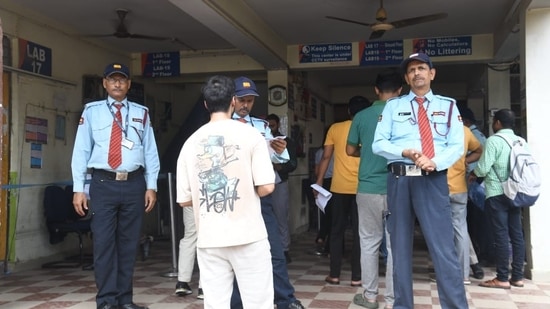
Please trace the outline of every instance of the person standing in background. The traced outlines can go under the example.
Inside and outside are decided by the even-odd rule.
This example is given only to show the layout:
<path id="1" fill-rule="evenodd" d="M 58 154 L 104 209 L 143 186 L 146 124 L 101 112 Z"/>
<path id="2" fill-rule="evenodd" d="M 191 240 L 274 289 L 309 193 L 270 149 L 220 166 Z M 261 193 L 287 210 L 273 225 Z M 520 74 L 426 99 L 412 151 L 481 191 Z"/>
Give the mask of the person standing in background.
<path id="1" fill-rule="evenodd" d="M 204 104 L 210 113 L 210 121 L 192 134 L 184 143 L 177 161 L 177 202 L 183 207 L 192 207 L 197 228 L 197 254 L 199 266 L 201 270 L 201 283 L 205 292 L 204 307 L 208 309 L 229 308 L 234 281 L 237 276 L 242 289 L 243 304 L 247 308 L 273 309 L 273 285 L 271 259 L 267 233 L 261 214 L 260 197 L 270 194 L 274 189 L 274 181 L 275 177 L 264 138 L 253 128 L 231 120 L 235 104 L 235 87 L 232 78 L 217 75 L 209 78 L 203 87 Z"/>
<path id="2" fill-rule="evenodd" d="M 454 240 L 455 248 L 463 274 L 463 280 L 466 285 L 471 283 L 469 279 L 470 269 L 470 239 L 466 220 L 467 212 L 468 191 L 467 182 L 467 167 L 478 160 L 481 155 L 483 148 L 467 126 L 463 126 L 464 134 L 464 153 L 448 170 L 447 175 L 453 227 L 454 231 Z"/>
<path id="3" fill-rule="evenodd" d="M 351 286 L 361 286 L 360 248 L 359 243 L 357 210 L 356 197 L 358 178 L 359 158 L 350 157 L 346 153 L 346 142 L 352 121 L 347 120 L 331 125 L 325 137 L 324 149 L 317 177 L 316 184 L 322 187 L 325 174 L 332 156 L 334 155 L 333 179 L 330 189 L 332 193 L 332 221 L 330 237 L 330 272 L 324 281 L 330 284 L 340 284 L 340 276 L 342 263 L 345 231 L 350 221 L 353 237 L 351 259 Z M 371 105 L 365 97 L 355 96 L 348 101 L 348 112 L 351 119 L 360 111 Z M 318 192 L 314 190 L 314 195 L 317 196 Z"/>
<path id="4" fill-rule="evenodd" d="M 318 231 L 315 241 L 316 245 L 316 249 L 315 254 L 319 256 L 328 255 L 330 251 L 330 240 L 331 220 L 332 218 L 331 213 L 332 211 L 331 200 L 329 200 L 326 205 L 323 212 L 318 209 L 319 221 L 318 219 L 319 224 Z M 332 180 L 334 160 L 334 156 L 332 156 L 329 161 L 328 166 L 323 177 L 323 188 L 330 190 Z M 320 172 L 320 163 L 323 156 L 324 146 L 320 146 L 315 153 L 315 163 L 314 170 L 315 182 Z"/>
<path id="5" fill-rule="evenodd" d="M 142 222 L 144 213 L 152 210 L 156 203 L 157 180 L 160 167 L 159 158 L 153 130 L 149 119 L 147 107 L 128 101 L 127 96 L 131 83 L 128 66 L 120 63 L 113 63 L 106 66 L 103 76 L 103 86 L 108 94 L 107 99 L 86 104 L 80 120 L 76 135 L 71 164 L 74 190 L 73 205 L 76 212 L 83 217 L 88 209 L 88 204 L 84 188 L 87 170 L 92 168 L 92 178 L 89 192 L 92 203 L 89 209 L 92 213 L 91 230 L 93 234 L 94 262 L 94 270 L 97 289 L 96 301 L 98 309 L 143 309 L 147 308 L 133 303 L 133 277 L 135 261 L 141 235 Z"/>
<path id="6" fill-rule="evenodd" d="M 274 214 L 272 194 L 261 197 L 261 203 L 262 215 L 267 230 L 269 243 L 270 243 L 273 273 L 274 302 L 278 308 L 289 309 L 304 309 L 303 305 L 296 298 L 294 294 L 294 288 L 290 282 L 284 253 L 281 240 L 277 221 Z M 244 123 L 258 130 L 270 144 L 274 151 L 271 157 L 271 162 L 276 164 L 287 162 L 290 158 L 284 139 L 274 139 L 269 128 L 268 122 L 262 119 L 250 116 L 251 111 L 255 102 L 255 98 L 259 96 L 254 82 L 250 79 L 246 77 L 239 77 L 234 80 L 235 84 L 235 109 L 232 118 L 237 121 Z M 238 309 L 243 308 L 237 282 L 234 286 L 231 305 L 231 309 Z"/>
<path id="7" fill-rule="evenodd" d="M 501 183 L 501 179 L 508 179 L 510 173 L 509 164 L 511 148 L 503 137 L 493 135 L 487 139 L 486 145 L 476 167 L 469 177 L 469 182 L 476 181 L 476 177 L 484 177 L 486 194 L 485 206 L 491 225 L 491 229 L 495 240 L 496 278 L 479 283 L 480 286 L 490 288 L 510 289 L 511 286 L 518 287 L 523 287 L 525 252 L 525 242 L 523 236 L 522 217 L 522 208 L 513 206 L 509 198 L 504 193 Z M 513 130 L 515 122 L 515 113 L 508 109 L 501 109 L 494 114 L 492 126 L 493 132 L 498 133 L 513 141 L 518 139 Z M 512 250 L 511 273 L 509 268 L 510 264 L 509 246 L 510 242 Z"/>
<path id="8" fill-rule="evenodd" d="M 484 263 L 492 265 L 495 261 L 494 254 L 494 241 L 490 227 L 490 222 L 484 210 L 484 197 L 479 199 L 481 205 L 477 205 L 469 198 L 467 209 L 467 216 L 469 233 L 471 237 L 470 262 L 474 278 L 481 279 L 484 277 L 484 272 L 480 264 L 481 259 Z M 470 108 L 466 107 L 462 108 L 458 107 L 462 117 L 464 126 L 468 127 L 484 148 L 487 138 L 479 129 L 476 125 L 477 121 L 473 112 Z M 473 171 L 477 165 L 476 161 L 467 166 L 467 176 Z M 485 191 L 479 184 L 468 184 L 469 190 L 479 189 Z M 481 183 L 483 179 L 481 177 L 477 182 Z"/>
<path id="9" fill-rule="evenodd" d="M 284 163 L 273 163 L 274 170 L 278 176 L 280 181 L 275 183 L 275 189 L 272 194 L 273 200 L 273 210 L 278 223 L 284 253 L 287 263 L 291 263 L 291 258 L 289 253 L 291 238 L 289 228 L 289 219 L 290 195 L 288 181 L 289 173 L 295 170 L 297 166 L 297 161 L 295 143 L 288 137 L 283 138 L 287 143 L 286 147 L 288 151 L 290 159 Z M 280 128 L 280 119 L 276 114 L 271 114 L 266 117 L 273 137 L 284 136 L 279 130 Z"/>
<path id="10" fill-rule="evenodd" d="M 347 155 L 360 158 L 357 193 L 356 199 L 357 203 L 359 234 L 360 239 L 361 255 L 362 286 L 365 291 L 361 294 L 356 294 L 353 301 L 357 305 L 369 308 L 378 308 L 379 253 L 385 233 L 387 250 L 385 309 L 392 309 L 394 300 L 393 289 L 393 262 L 389 236 L 385 227 L 385 221 L 387 214 L 387 159 L 373 154 L 371 147 L 379 117 L 384 109 L 387 100 L 397 96 L 401 93 L 403 81 L 401 76 L 396 70 L 389 70 L 378 74 L 374 89 L 378 99 L 372 106 L 357 113 L 353 119 L 348 135 L 346 150 Z"/>
<path id="11" fill-rule="evenodd" d="M 462 156 L 464 146 L 463 125 L 454 99 L 433 94 L 431 87 L 431 83 L 437 73 L 430 59 L 426 54 L 414 53 L 403 60 L 401 67 L 405 80 L 411 89 L 408 94 L 388 100 L 382 114 L 379 118 L 372 146 L 373 153 L 385 157 L 388 163 L 387 196 L 389 214 L 387 218 L 387 225 L 390 236 L 392 253 L 395 257 L 393 270 L 395 302 L 393 308 L 414 308 L 412 266 L 415 220 L 417 218 L 435 268 L 439 298 L 442 308 L 468 308 L 460 265 L 454 248 L 452 220 L 447 181 L 447 169 Z"/>

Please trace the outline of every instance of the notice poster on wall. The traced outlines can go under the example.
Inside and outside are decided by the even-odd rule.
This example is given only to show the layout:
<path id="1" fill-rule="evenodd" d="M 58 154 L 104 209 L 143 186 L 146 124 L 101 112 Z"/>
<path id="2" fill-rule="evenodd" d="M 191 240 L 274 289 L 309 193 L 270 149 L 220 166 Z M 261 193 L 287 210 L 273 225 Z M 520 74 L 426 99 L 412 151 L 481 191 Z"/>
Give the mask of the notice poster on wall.
<path id="1" fill-rule="evenodd" d="M 462 36 L 460 37 L 451 37 L 429 38 L 418 38 L 412 40 L 412 48 L 413 52 L 424 53 L 431 57 L 454 56 L 472 55 L 472 36 Z"/>
<path id="2" fill-rule="evenodd" d="M 30 142 L 43 144 L 47 144 L 48 136 L 48 120 L 46 119 L 31 117 L 25 117 L 25 141 Z"/>
<path id="3" fill-rule="evenodd" d="M 142 75 L 145 77 L 150 77 L 154 78 L 159 77 L 172 77 L 180 75 L 180 52 L 157 52 L 155 53 L 142 53 L 141 61 L 142 71 Z"/>
<path id="4" fill-rule="evenodd" d="M 30 162 L 30 166 L 31 168 L 40 169 L 42 168 L 42 144 L 35 143 L 31 143 Z"/>
<path id="5" fill-rule="evenodd" d="M 318 44 L 300 45 L 299 50 L 299 63 L 317 63 L 340 62 L 345 62 L 352 61 L 353 57 L 352 43 L 336 43 L 332 44 Z"/>

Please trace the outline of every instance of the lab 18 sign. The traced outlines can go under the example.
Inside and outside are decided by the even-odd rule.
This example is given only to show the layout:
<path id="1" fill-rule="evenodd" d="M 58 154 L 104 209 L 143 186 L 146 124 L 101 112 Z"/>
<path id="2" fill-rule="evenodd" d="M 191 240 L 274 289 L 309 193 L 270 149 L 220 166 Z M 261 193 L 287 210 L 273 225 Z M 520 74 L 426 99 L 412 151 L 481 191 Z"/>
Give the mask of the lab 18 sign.
<path id="1" fill-rule="evenodd" d="M 52 50 L 46 47 L 23 39 L 19 39 L 19 69 L 42 75 L 51 76 L 52 72 Z"/>

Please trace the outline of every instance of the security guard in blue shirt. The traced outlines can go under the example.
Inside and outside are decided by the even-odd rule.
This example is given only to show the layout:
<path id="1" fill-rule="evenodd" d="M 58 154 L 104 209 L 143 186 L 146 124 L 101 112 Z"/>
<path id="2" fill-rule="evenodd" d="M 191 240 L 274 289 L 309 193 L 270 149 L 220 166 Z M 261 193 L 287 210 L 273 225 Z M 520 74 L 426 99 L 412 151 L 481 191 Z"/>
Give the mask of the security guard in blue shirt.
<path id="1" fill-rule="evenodd" d="M 277 308 L 292 309 L 301 309 L 305 307 L 296 298 L 294 294 L 295 290 L 290 282 L 281 238 L 277 220 L 273 211 L 273 200 L 272 195 L 268 195 L 261 198 L 262 215 L 267 230 L 272 258 L 275 303 Z M 260 131 L 260 132 L 270 143 L 273 153 L 270 158 L 273 163 L 284 163 L 288 161 L 290 157 L 284 139 L 273 139 L 273 137 L 267 121 L 249 115 L 255 101 L 255 97 L 259 96 L 254 82 L 246 77 L 239 77 L 235 79 L 235 94 L 236 98 L 235 111 L 232 118 L 238 121 L 249 124 Z M 237 284 L 234 287 L 231 302 L 231 309 L 238 309 L 243 308 Z M 276 183 L 280 182 L 280 179 L 275 179 Z"/>
<path id="2" fill-rule="evenodd" d="M 94 268 L 97 290 L 96 301 L 98 309 L 142 309 L 147 308 L 133 304 L 133 291 L 132 284 L 134 267 L 144 212 L 151 212 L 156 202 L 157 180 L 160 166 L 156 143 L 146 107 L 127 100 L 126 96 L 131 84 L 128 66 L 114 62 L 104 69 L 103 85 L 108 94 L 108 99 L 87 103 L 80 120 L 76 136 L 72 159 L 73 188 L 74 192 L 73 203 L 75 211 L 83 217 L 88 209 L 92 212 L 91 228 L 93 235 L 94 259 Z M 88 205 L 84 190 L 85 176 L 91 169 L 90 199 L 92 203 Z M 110 150 L 118 154 L 118 163 L 110 163 Z M 114 126 L 118 126 L 120 134 L 112 134 Z M 120 119 L 116 110 L 120 110 Z"/>
<path id="3" fill-rule="evenodd" d="M 435 76 L 435 70 L 429 57 L 422 53 L 414 53 L 404 60 L 401 65 L 405 79 L 411 89 L 409 94 L 388 100 L 385 108 L 380 116 L 372 146 L 373 152 L 388 159 L 388 181 L 387 198 L 389 214 L 387 220 L 393 255 L 397 257 L 394 261 L 394 275 L 395 309 L 414 308 L 414 300 L 412 286 L 412 255 L 415 218 L 417 218 L 428 247 L 435 270 L 439 297 L 442 308 L 468 308 L 460 265 L 454 249 L 453 233 L 446 170 L 457 161 L 463 152 L 463 125 L 454 99 L 432 94 L 430 85 Z M 432 146 L 421 141 L 420 104 L 426 109 L 427 121 L 426 130 L 431 133 Z"/>

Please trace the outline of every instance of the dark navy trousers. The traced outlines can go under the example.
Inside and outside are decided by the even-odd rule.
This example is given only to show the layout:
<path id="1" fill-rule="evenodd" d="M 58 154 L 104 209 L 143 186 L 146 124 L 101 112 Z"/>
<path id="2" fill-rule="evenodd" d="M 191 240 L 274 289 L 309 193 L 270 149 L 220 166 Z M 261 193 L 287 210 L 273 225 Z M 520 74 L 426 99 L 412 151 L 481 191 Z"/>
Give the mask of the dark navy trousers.
<path id="1" fill-rule="evenodd" d="M 145 208 L 145 199 L 146 183 L 143 176 L 137 176 L 125 181 L 108 180 L 99 175 L 93 175 L 90 187 L 90 209 L 92 213 L 91 230 L 93 234 L 93 248 L 95 277 L 97 289 L 96 301 L 98 306 L 104 303 L 115 305 L 122 305 L 132 303 L 133 291 L 132 283 L 137 251 Z"/>
<path id="2" fill-rule="evenodd" d="M 393 272 L 395 300 L 394 309 L 409 309 L 414 308 L 412 269 L 413 245 L 415 221 L 417 218 L 429 250 L 436 274 L 437 285 L 440 302 L 443 309 L 457 309 L 468 308 L 462 273 L 454 247 L 453 230 L 446 172 L 433 173 L 428 176 L 398 176 L 388 173 L 387 188 L 388 209 L 390 213 L 387 219 L 387 225 L 390 236 L 392 253 L 394 257 L 394 267 Z"/>
<path id="3" fill-rule="evenodd" d="M 270 195 L 261 198 L 262 215 L 266 227 L 271 250 L 274 286 L 274 302 L 277 306 L 277 308 L 287 308 L 292 302 L 296 301 L 294 294 L 294 288 L 290 282 L 281 240 L 277 221 L 273 212 L 272 196 Z M 243 309 L 242 302 L 236 281 L 235 282 L 231 302 L 231 309 Z"/>

